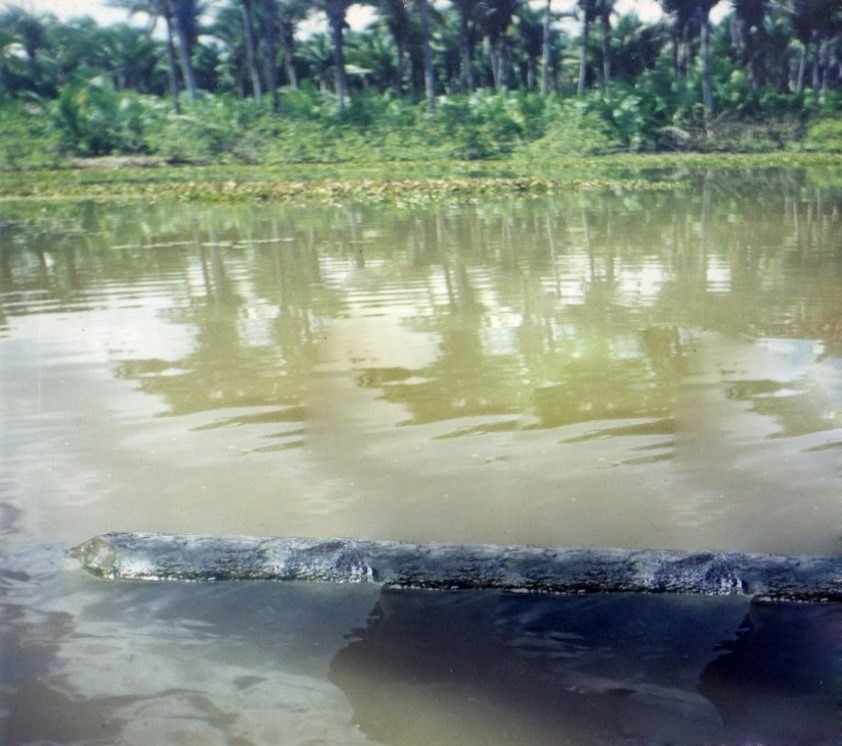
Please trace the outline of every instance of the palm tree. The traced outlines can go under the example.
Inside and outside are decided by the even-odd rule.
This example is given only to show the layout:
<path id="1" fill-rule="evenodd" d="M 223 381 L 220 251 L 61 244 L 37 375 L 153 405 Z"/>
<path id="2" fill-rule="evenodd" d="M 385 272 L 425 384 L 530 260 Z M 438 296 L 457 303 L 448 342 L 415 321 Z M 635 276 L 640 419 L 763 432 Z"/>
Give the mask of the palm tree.
<path id="1" fill-rule="evenodd" d="M 611 19 L 614 9 L 615 0 L 597 0 L 597 13 L 601 21 L 601 39 L 602 53 L 603 75 L 603 87 L 607 87 L 610 83 L 611 79 L 611 38 L 612 34 L 611 25 Z"/>
<path id="2" fill-rule="evenodd" d="M 344 110 L 347 106 L 348 90 L 344 51 L 344 31 L 346 24 L 346 16 L 348 8 L 353 4 L 352 0 L 314 0 L 315 5 L 326 14 L 329 24 L 333 48 L 334 66 L 335 88 L 339 101 L 340 109 Z"/>
<path id="3" fill-rule="evenodd" d="M 539 12 L 532 9 L 528 4 L 524 3 L 519 6 L 516 13 L 517 33 L 521 48 L 526 59 L 526 88 L 533 91 L 537 83 L 538 58 L 542 57 L 544 32 L 544 25 L 546 21 L 546 15 L 542 18 Z"/>
<path id="4" fill-rule="evenodd" d="M 40 58 L 42 50 L 46 47 L 47 30 L 44 17 L 31 13 L 20 6 L 8 6 L 0 17 L 0 27 L 13 35 L 23 48 L 28 67 L 29 82 L 33 89 L 38 89 L 40 84 Z"/>
<path id="5" fill-rule="evenodd" d="M 549 95 L 551 88 L 550 73 L 551 55 L 552 13 L 551 0 L 546 0 L 546 5 L 543 22 L 542 33 L 542 94 Z"/>
<path id="6" fill-rule="evenodd" d="M 393 86 L 396 78 L 396 55 L 393 41 L 390 36 L 376 28 L 347 35 L 347 61 L 349 69 L 354 68 L 361 72 L 365 71 L 376 84 L 383 89 Z"/>
<path id="7" fill-rule="evenodd" d="M 796 92 L 801 93 L 804 87 L 807 58 L 810 48 L 814 47 L 814 60 L 813 88 L 818 86 L 819 68 L 820 64 L 819 60 L 821 44 L 821 36 L 833 27 L 834 10 L 838 7 L 837 0 L 792 0 L 789 6 L 784 6 L 783 11 L 790 15 L 794 34 L 801 44 L 801 49 L 796 84 Z"/>
<path id="8" fill-rule="evenodd" d="M 150 89 L 159 50 L 155 41 L 142 31 L 126 24 L 117 24 L 99 30 L 97 48 L 103 59 L 102 67 L 113 73 L 115 86 L 118 89 L 130 88 L 139 90 Z"/>
<path id="9" fill-rule="evenodd" d="M 701 51 L 703 71 L 702 76 L 703 101 L 706 119 L 706 124 L 710 122 L 714 109 L 711 61 L 711 47 L 710 36 L 711 32 L 710 11 L 720 0 L 696 0 L 696 15 L 700 25 Z"/>
<path id="10" fill-rule="evenodd" d="M 686 36 L 690 23 L 694 22 L 700 28 L 700 49 L 702 60 L 702 80 L 703 102 L 706 120 L 709 122 L 714 110 L 711 63 L 710 20 L 710 11 L 718 4 L 719 0 L 660 0 L 665 11 L 673 15 L 682 30 L 682 34 Z"/>
<path id="11" fill-rule="evenodd" d="M 161 0 L 165 5 L 165 11 L 172 20 L 178 42 L 177 49 L 182 75 L 188 95 L 191 100 L 197 100 L 197 87 L 192 60 L 192 51 L 198 36 L 199 24 L 199 18 L 203 10 L 198 0 Z"/>
<path id="12" fill-rule="evenodd" d="M 473 70 L 472 49 L 473 33 L 476 23 L 476 15 L 478 0 L 451 0 L 459 16 L 459 35 L 461 84 L 464 91 L 473 92 L 475 85 Z"/>
<path id="13" fill-rule="evenodd" d="M 262 0 L 260 7 L 260 17 L 263 30 L 262 55 L 267 85 L 269 89 L 273 113 L 279 113 L 281 106 L 281 102 L 278 90 L 278 45 L 281 27 L 281 22 L 278 4 L 277 0 Z"/>
<path id="14" fill-rule="evenodd" d="M 17 38 L 0 23 L 0 95 L 11 92 L 12 87 L 9 81 L 10 73 L 14 67 L 18 58 L 14 51 L 18 43 Z"/>
<path id="15" fill-rule="evenodd" d="M 279 4 L 275 4 L 278 21 L 278 40 L 283 51 L 285 69 L 289 86 L 294 90 L 298 88 L 298 77 L 294 62 L 295 48 L 295 29 L 311 10 L 310 0 L 285 0 Z"/>
<path id="16" fill-rule="evenodd" d="M 658 0 L 664 12 L 672 18 L 673 60 L 674 75 L 677 79 L 681 73 L 686 77 L 689 72 L 688 68 L 689 46 L 688 39 L 689 31 L 693 17 L 693 6 L 694 0 Z"/>
<path id="17" fill-rule="evenodd" d="M 391 36 L 395 46 L 397 60 L 396 65 L 396 74 L 393 81 L 393 87 L 396 95 L 401 95 L 403 91 L 403 83 L 406 77 L 407 69 L 407 55 L 412 36 L 412 23 L 408 7 L 408 0 L 374 0 L 381 22 Z"/>
<path id="18" fill-rule="evenodd" d="M 130 16 L 140 13 L 147 15 L 151 20 L 148 31 L 150 35 L 154 32 L 158 19 L 163 18 L 166 31 L 166 44 L 169 88 L 175 111 L 180 113 L 179 90 L 174 35 L 174 24 L 171 0 L 108 0 L 108 5 L 128 11 Z"/>
<path id="19" fill-rule="evenodd" d="M 241 98 L 246 96 L 245 46 L 243 37 L 242 14 L 238 2 L 231 2 L 221 7 L 216 13 L 213 23 L 208 29 L 208 33 L 220 41 L 223 51 L 221 57 L 221 71 L 223 80 L 232 84 Z"/>
<path id="20" fill-rule="evenodd" d="M 750 80 L 752 88 L 756 89 L 761 83 L 760 63 L 758 58 L 757 39 L 764 31 L 764 21 L 768 11 L 768 0 L 732 0 L 735 14 L 740 26 L 743 46 L 743 64 L 748 67 Z"/>
<path id="21" fill-rule="evenodd" d="M 581 96 L 584 94 L 587 82 L 587 54 L 591 23 L 595 14 L 595 10 L 596 0 L 577 0 L 577 5 L 582 17 L 582 29 L 580 37 L 580 49 L 579 72 L 577 90 L 577 95 Z"/>
<path id="22" fill-rule="evenodd" d="M 477 16 L 485 37 L 489 44 L 489 52 L 494 83 L 497 90 L 504 90 L 507 86 L 507 70 L 503 40 L 512 22 L 520 0 L 479 0 Z"/>
<path id="23" fill-rule="evenodd" d="M 302 45 L 301 54 L 309 76 L 318 80 L 320 89 L 326 90 L 329 75 L 332 70 L 334 61 L 334 54 L 331 42 L 328 35 L 323 33 L 317 33 L 310 36 Z"/>
<path id="24" fill-rule="evenodd" d="M 423 54 L 423 61 L 425 89 L 427 104 L 430 111 L 434 112 L 436 107 L 435 90 L 435 81 L 432 57 L 432 51 L 430 43 L 430 12 L 428 4 L 428 0 L 416 0 L 419 13 L 421 30 L 421 39 Z"/>
<path id="25" fill-rule="evenodd" d="M 252 85 L 252 91 L 256 100 L 260 102 L 262 98 L 262 83 L 257 62 L 257 44 L 254 27 L 254 13 L 253 0 L 240 0 L 240 4 L 242 17 L 243 35 L 245 42 L 246 56 L 246 60 Z"/>

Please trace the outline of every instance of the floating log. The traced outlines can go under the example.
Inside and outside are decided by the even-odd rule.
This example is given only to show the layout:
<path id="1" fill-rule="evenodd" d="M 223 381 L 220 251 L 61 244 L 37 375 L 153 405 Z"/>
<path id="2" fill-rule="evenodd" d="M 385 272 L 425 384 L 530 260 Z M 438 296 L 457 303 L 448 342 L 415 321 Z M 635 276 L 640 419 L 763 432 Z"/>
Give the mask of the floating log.
<path id="1" fill-rule="evenodd" d="M 842 601 L 842 556 L 823 557 L 711 552 L 691 553 L 669 550 L 647 550 L 608 548 L 550 548 L 517 545 L 421 544 L 345 539 L 226 537 L 116 532 L 95 537 L 70 551 L 86 570 L 102 578 L 199 581 L 224 580 L 292 580 L 343 583 L 373 583 L 392 588 L 457 589 L 493 589 L 517 592 L 568 593 L 615 592 L 675 593 L 714 595 L 746 595 L 766 599 L 817 601 Z"/>

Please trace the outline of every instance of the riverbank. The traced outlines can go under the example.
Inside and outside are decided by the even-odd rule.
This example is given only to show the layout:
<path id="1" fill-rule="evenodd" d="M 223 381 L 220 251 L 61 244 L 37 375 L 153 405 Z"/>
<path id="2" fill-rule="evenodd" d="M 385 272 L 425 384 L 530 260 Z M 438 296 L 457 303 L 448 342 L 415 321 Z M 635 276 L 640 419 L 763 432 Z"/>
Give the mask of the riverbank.
<path id="1" fill-rule="evenodd" d="M 780 151 L 754 154 L 619 154 L 578 158 L 512 158 L 480 162 L 459 160 L 291 164 L 280 166 L 253 166 L 226 164 L 196 166 L 174 165 L 154 160 L 144 163 L 108 158 L 74 162 L 71 167 L 0 172 L 0 200 L 120 200 L 224 202 L 255 201 L 328 203 L 359 200 L 405 204 L 433 201 L 475 201 L 489 196 L 603 189 L 646 190 L 673 190 L 687 187 L 693 174 L 712 169 L 748 172 L 771 168 L 822 168 L 842 165 L 842 157 L 831 153 L 796 153 Z"/>

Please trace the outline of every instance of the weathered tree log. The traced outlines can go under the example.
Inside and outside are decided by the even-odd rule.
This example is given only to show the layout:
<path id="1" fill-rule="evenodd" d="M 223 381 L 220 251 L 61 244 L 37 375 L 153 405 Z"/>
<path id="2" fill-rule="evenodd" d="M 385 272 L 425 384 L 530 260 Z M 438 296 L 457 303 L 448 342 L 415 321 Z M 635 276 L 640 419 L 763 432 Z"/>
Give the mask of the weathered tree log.
<path id="1" fill-rule="evenodd" d="M 106 579 L 203 580 L 299 580 L 344 583 L 370 582 L 393 588 L 476 589 L 558 593 L 613 592 L 678 593 L 714 595 L 748 595 L 763 598 L 814 601 L 842 601 L 842 556 L 828 557 L 706 552 L 693 553 L 665 550 L 634 550 L 610 548 L 548 548 L 512 545 L 415 544 L 345 539 L 226 537 L 127 533 L 109 533 L 90 540 L 70 551 L 89 572 Z"/>

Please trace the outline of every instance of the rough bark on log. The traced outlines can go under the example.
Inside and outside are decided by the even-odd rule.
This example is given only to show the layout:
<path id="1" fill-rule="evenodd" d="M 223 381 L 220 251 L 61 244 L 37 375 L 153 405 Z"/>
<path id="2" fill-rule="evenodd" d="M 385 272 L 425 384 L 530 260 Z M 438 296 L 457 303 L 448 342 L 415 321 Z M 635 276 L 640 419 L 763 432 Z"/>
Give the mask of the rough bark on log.
<path id="1" fill-rule="evenodd" d="M 393 588 L 455 589 L 460 588 L 556 593 L 617 592 L 678 593 L 714 595 L 747 595 L 763 598 L 814 601 L 842 601 L 842 556 L 828 557 L 709 552 L 691 553 L 678 551 L 605 548 L 559 548 L 506 545 L 417 544 L 347 539 L 228 537 L 127 533 L 108 533 L 94 538 L 69 551 L 90 572 L 106 579 L 201 580 L 298 580 L 343 583 L 370 582 Z"/>

